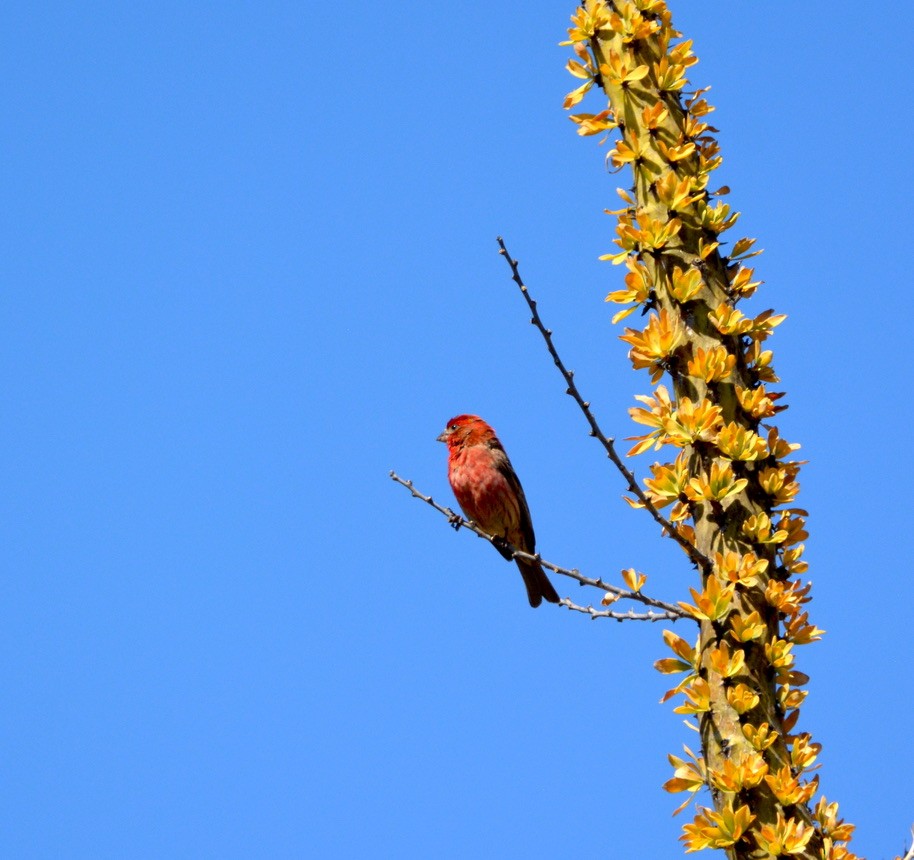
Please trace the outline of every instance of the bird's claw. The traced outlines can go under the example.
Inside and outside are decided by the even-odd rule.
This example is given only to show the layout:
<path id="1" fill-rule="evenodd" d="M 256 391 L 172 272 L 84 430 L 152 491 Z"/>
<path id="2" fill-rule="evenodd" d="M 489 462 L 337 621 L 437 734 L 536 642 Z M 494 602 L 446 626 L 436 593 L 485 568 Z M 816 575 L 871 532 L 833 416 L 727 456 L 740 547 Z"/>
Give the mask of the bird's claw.
<path id="1" fill-rule="evenodd" d="M 463 524 L 462 518 L 458 514 L 451 512 L 448 517 L 448 522 L 457 532 Z"/>

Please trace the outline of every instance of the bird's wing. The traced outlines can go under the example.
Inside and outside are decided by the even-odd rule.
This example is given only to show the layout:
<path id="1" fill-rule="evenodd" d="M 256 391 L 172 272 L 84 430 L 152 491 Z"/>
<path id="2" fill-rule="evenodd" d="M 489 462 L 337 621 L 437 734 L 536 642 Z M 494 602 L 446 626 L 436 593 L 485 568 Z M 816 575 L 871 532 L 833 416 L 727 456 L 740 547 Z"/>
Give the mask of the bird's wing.
<path id="1" fill-rule="evenodd" d="M 535 551 L 535 539 L 530 512 L 521 484 L 501 444 L 495 440 L 495 445 L 491 441 L 489 445 L 493 450 L 496 468 L 506 481 L 516 496 L 520 511 L 520 521 L 519 525 L 524 539 L 524 546 L 519 548 L 531 553 Z"/>

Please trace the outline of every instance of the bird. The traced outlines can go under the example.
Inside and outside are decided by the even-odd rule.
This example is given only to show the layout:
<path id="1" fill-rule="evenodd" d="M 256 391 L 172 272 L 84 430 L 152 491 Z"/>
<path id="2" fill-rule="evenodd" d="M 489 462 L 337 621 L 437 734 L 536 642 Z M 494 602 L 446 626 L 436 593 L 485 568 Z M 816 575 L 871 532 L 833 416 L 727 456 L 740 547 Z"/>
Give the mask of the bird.
<path id="1" fill-rule="evenodd" d="M 464 514 L 484 531 L 529 554 L 535 554 L 535 539 L 530 513 L 521 484 L 494 429 L 478 416 L 463 413 L 449 420 L 445 429 L 436 439 L 448 445 L 448 478 L 454 494 Z M 526 586 L 527 596 L 531 607 L 538 607 L 544 599 L 552 603 L 560 603 L 559 596 L 539 563 L 519 558 L 514 558 Z M 504 558 L 511 560 L 513 553 L 501 542 L 495 542 L 495 546 Z"/>

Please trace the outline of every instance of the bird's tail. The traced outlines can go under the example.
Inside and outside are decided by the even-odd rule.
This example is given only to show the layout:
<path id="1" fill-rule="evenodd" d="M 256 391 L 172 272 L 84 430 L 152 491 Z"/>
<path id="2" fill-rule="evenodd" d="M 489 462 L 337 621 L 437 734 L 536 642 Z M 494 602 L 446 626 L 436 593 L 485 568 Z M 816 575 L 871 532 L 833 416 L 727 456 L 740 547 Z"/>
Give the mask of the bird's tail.
<path id="1" fill-rule="evenodd" d="M 560 598 L 540 564 L 517 559 L 516 562 L 521 573 L 526 587 L 528 599 L 531 607 L 538 607 L 544 599 L 552 603 L 560 603 Z"/>

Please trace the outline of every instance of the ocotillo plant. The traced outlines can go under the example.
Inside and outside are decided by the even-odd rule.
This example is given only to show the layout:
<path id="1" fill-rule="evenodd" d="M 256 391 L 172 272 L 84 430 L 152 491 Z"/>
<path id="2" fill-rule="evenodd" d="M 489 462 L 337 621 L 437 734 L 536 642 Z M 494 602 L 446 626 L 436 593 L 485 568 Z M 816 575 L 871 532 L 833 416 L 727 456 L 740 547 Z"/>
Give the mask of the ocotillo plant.
<path id="1" fill-rule="evenodd" d="M 659 671 L 686 676 L 668 693 L 685 695 L 675 711 L 695 717 L 702 745 L 699 755 L 670 756 L 676 774 L 665 785 L 670 792 L 710 792 L 714 810 L 701 806 L 681 836 L 688 851 L 718 847 L 734 858 L 854 858 L 846 846 L 854 828 L 838 818 L 837 804 L 816 797 L 819 779 L 808 774 L 821 749 L 797 724 L 808 678 L 794 666 L 796 647 L 817 640 L 822 632 L 808 618 L 809 585 L 797 578 L 804 573 L 805 512 L 795 506 L 800 462 L 792 458 L 797 447 L 782 438 L 772 420 L 783 407 L 767 339 L 784 317 L 767 310 L 751 315 L 737 308 L 761 286 L 747 261 L 758 254 L 750 237 L 726 243 L 722 235 L 734 227 L 739 217 L 721 198 L 729 189 L 712 190 L 712 174 L 721 161 L 704 91 L 691 89 L 686 73 L 697 61 L 690 42 L 675 30 L 664 0 L 587 0 L 573 15 L 568 42 L 575 54 L 567 69 L 583 82 L 565 98 L 565 108 L 574 109 L 590 90 L 603 90 L 605 109 L 571 115 L 581 135 L 607 134 L 613 145 L 607 157 L 614 168 L 630 171 L 632 187 L 619 190 L 624 205 L 616 212 L 616 249 L 603 258 L 626 267 L 625 287 L 611 292 L 606 300 L 624 305 L 614 323 L 639 309 L 647 324 L 623 331 L 633 368 L 648 372 L 653 389 L 630 414 L 646 430 L 628 454 L 663 449 L 670 461 L 653 465 L 644 491 L 688 544 L 702 579 L 690 603 L 681 604 L 701 625 L 695 645 L 668 631 L 664 636 L 675 655 L 657 661 Z"/>

